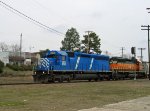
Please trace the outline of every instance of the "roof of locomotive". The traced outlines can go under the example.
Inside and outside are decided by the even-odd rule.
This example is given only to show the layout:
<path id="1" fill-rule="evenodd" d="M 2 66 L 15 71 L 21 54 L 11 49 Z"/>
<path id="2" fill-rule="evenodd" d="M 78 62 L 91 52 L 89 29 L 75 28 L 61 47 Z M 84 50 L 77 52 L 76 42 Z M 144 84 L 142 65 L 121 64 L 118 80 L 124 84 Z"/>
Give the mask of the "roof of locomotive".
<path id="1" fill-rule="evenodd" d="M 72 52 L 77 56 L 85 57 L 94 58 L 99 58 L 97 57 L 102 58 L 109 59 L 109 56 L 105 55 L 97 54 L 91 54 L 80 52 Z"/>
<path id="2" fill-rule="evenodd" d="M 83 55 L 93 57 L 100 57 L 98 56 L 105 57 L 110 57 L 106 55 L 96 54 L 91 54 L 83 53 L 79 52 L 78 54 L 77 52 L 77 55 L 81 55 L 82 56 Z"/>
<path id="3" fill-rule="evenodd" d="M 135 58 L 131 58 L 131 59 L 119 57 L 111 57 L 110 60 L 118 61 L 123 62 L 128 62 L 126 61 L 132 62 L 136 62 L 138 60 Z"/>
<path id="4" fill-rule="evenodd" d="M 66 57 L 67 53 L 64 51 L 60 51 L 52 50 L 48 50 L 46 54 L 47 55 L 54 54 L 61 55 L 65 55 Z"/>
<path id="5" fill-rule="evenodd" d="M 48 50 L 46 54 L 46 55 L 55 54 L 59 55 L 63 55 L 67 56 L 69 52 L 72 53 L 73 53 L 77 56 L 88 57 L 92 58 L 101 57 L 108 58 L 109 60 L 109 56 L 105 55 L 97 54 L 90 54 L 79 52 L 63 51 L 51 50 Z"/>

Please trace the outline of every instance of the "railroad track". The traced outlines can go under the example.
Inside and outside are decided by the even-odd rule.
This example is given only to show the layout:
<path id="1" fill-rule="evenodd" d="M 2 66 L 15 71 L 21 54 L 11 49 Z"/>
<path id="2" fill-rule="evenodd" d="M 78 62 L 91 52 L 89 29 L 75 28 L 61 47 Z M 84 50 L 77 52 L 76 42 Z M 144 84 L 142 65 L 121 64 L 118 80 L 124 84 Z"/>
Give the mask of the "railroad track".
<path id="1" fill-rule="evenodd" d="M 17 83 L 14 82 L 14 83 L 0 83 L 0 86 L 5 86 L 5 85 L 33 85 L 33 84 L 69 84 L 69 83 L 83 83 L 83 82 L 89 82 L 88 80 L 73 80 L 71 82 L 64 81 L 64 82 L 60 83 L 60 82 L 35 83 L 35 82 L 17 82 Z M 90 81 L 90 82 L 102 82 L 102 81 Z M 125 80 L 131 80 L 131 79 L 125 79 L 125 80 L 123 80 L 124 82 Z M 103 80 L 103 81 L 108 81 L 108 80 Z M 122 80 L 117 80 L 117 81 L 122 81 Z M 133 79 L 132 79 L 133 80 Z"/>
<path id="2" fill-rule="evenodd" d="M 9 85 L 29 85 L 36 84 L 40 84 L 42 83 L 37 83 L 29 82 L 27 83 L 0 83 L 0 86 Z"/>
<path id="3" fill-rule="evenodd" d="M 59 82 L 54 82 L 42 83 L 28 82 L 20 82 L 14 83 L 16 82 L 12 83 L 0 83 L 0 86 L 9 85 L 26 85 L 39 84 L 63 84 L 76 83 L 88 82 L 90 81 L 84 80 L 76 80 L 69 82 L 65 81 L 61 83 Z M 94 82 L 96 81 L 92 81 L 90 82 Z M 100 82 L 100 81 L 99 80 L 99 82 Z"/>

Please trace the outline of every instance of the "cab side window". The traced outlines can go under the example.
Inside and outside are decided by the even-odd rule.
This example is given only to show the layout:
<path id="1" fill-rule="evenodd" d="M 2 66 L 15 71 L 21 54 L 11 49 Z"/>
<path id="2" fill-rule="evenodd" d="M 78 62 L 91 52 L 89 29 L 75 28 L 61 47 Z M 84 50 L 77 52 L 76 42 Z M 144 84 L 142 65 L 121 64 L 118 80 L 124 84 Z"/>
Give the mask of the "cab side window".
<path id="1" fill-rule="evenodd" d="M 46 57 L 50 58 L 56 58 L 56 55 L 55 54 L 51 54 Z"/>
<path id="2" fill-rule="evenodd" d="M 62 61 L 66 61 L 66 56 L 62 56 Z"/>

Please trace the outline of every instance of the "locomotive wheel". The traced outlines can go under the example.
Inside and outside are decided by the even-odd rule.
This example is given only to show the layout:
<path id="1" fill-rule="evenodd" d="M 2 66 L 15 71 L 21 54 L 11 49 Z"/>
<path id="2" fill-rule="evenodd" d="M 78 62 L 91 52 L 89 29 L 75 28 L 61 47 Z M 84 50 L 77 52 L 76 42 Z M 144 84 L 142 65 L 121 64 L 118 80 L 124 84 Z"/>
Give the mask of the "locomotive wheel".
<path id="1" fill-rule="evenodd" d="M 53 78 L 52 82 L 55 83 L 55 78 Z"/>
<path id="2" fill-rule="evenodd" d="M 91 82 L 91 79 L 88 79 L 89 82 Z"/>
<path id="3" fill-rule="evenodd" d="M 58 82 L 63 83 L 63 76 L 61 76 L 58 81 Z"/>
<path id="4" fill-rule="evenodd" d="M 105 79 L 108 81 L 110 81 L 110 78 L 108 77 Z"/>
<path id="5" fill-rule="evenodd" d="M 49 82 L 48 81 L 47 79 L 43 79 L 42 81 L 41 79 L 41 83 L 45 84 Z"/>
<path id="6" fill-rule="evenodd" d="M 105 79 L 102 77 L 100 77 L 100 80 L 103 81 Z"/>
<path id="7" fill-rule="evenodd" d="M 71 80 L 69 76 L 67 79 L 67 82 L 70 82 Z"/>
<path id="8" fill-rule="evenodd" d="M 53 77 L 51 81 L 54 83 L 55 83 L 55 77 Z"/>
<path id="9" fill-rule="evenodd" d="M 59 83 L 62 83 L 62 81 L 60 77 L 58 80 Z"/>
<path id="10" fill-rule="evenodd" d="M 94 79 L 95 81 L 96 83 L 98 80 L 98 78 Z"/>
<path id="11" fill-rule="evenodd" d="M 113 77 L 112 80 L 116 81 L 118 79 L 115 77 Z"/>

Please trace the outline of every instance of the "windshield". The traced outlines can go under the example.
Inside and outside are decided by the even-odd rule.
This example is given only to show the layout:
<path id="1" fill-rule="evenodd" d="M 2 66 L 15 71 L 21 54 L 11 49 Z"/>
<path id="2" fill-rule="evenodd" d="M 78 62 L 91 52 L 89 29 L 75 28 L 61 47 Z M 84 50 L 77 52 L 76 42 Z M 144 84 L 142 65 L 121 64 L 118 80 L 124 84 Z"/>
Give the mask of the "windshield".
<path id="1" fill-rule="evenodd" d="M 49 54 L 51 55 L 47 55 L 47 58 L 54 58 L 58 57 L 54 54 Z"/>

